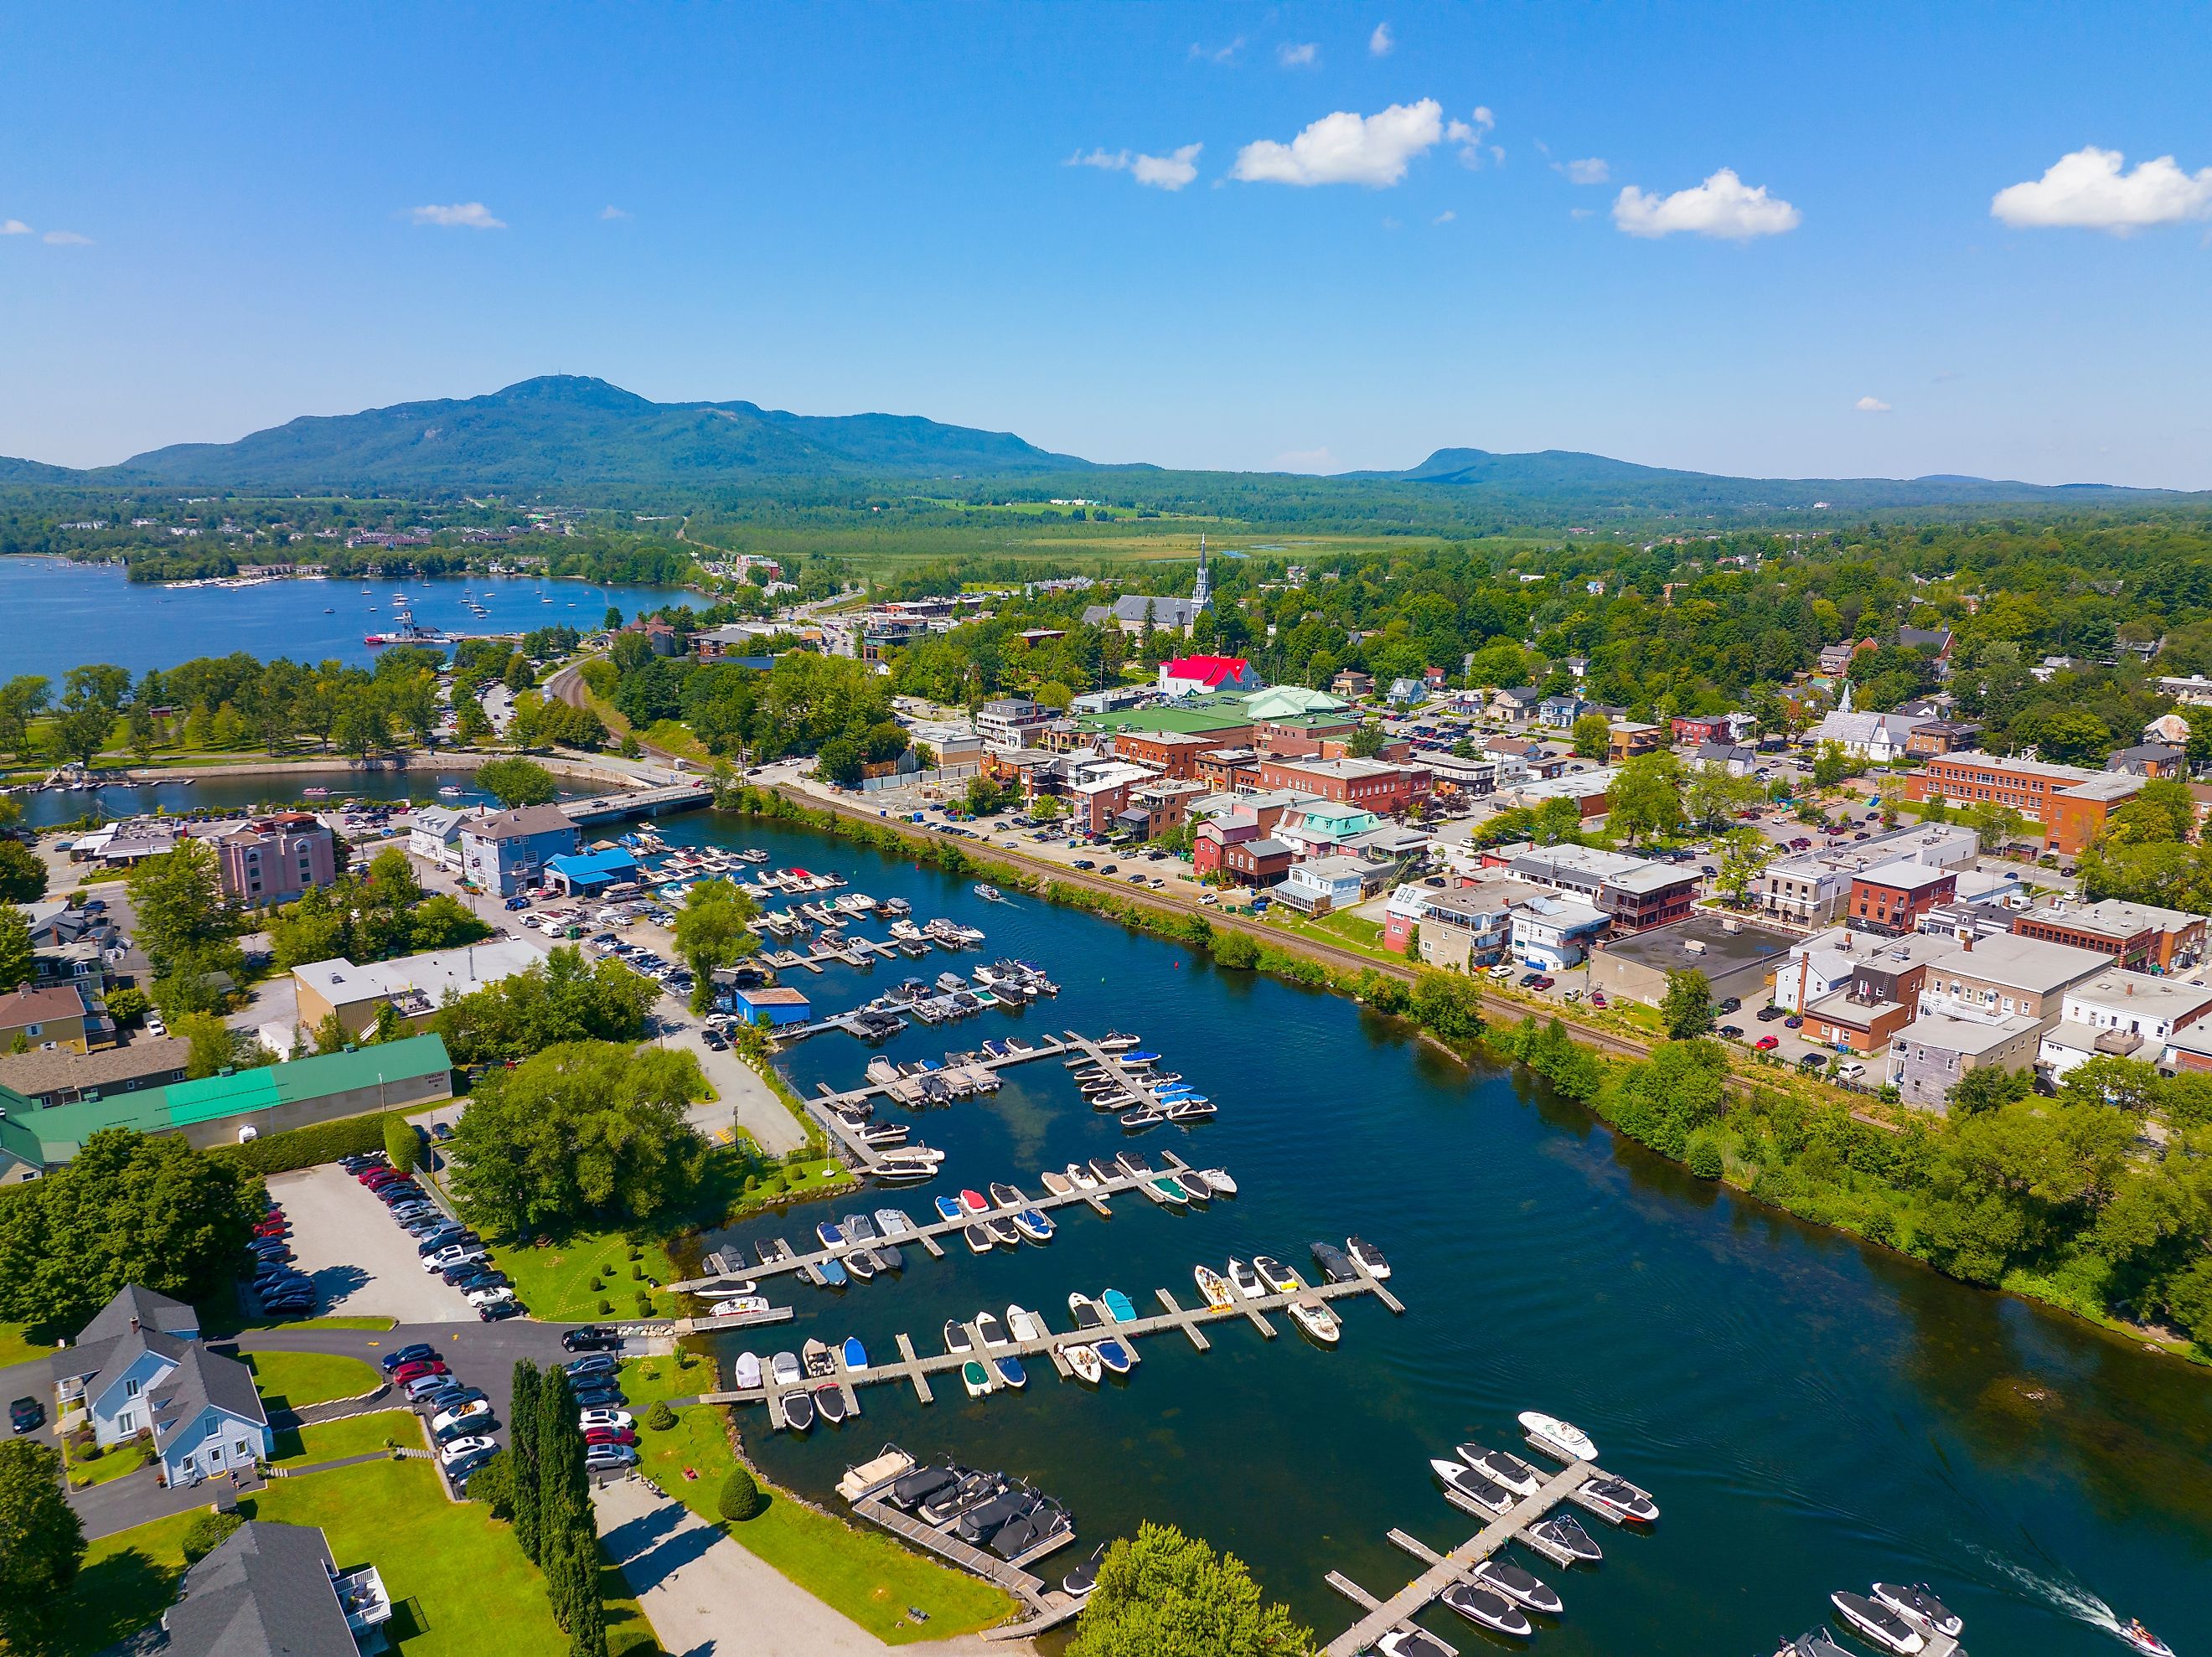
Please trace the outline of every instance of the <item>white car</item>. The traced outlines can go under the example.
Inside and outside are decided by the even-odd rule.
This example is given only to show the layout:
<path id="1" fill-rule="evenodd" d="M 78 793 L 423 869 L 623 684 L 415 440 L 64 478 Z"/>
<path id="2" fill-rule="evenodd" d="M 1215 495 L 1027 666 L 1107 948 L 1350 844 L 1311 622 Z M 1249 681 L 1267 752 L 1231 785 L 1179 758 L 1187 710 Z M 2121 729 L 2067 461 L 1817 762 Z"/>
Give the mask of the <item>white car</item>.
<path id="1" fill-rule="evenodd" d="M 442 1464 L 449 1466 L 477 1450 L 497 1448 L 496 1441 L 490 1436 L 479 1435 L 457 1438 L 443 1447 L 441 1453 Z"/>
<path id="2" fill-rule="evenodd" d="M 580 1411 L 579 1429 L 588 1430 L 597 1428 L 628 1428 L 633 1424 L 633 1417 L 628 1411 L 611 1408 L 596 1408 Z"/>
<path id="3" fill-rule="evenodd" d="M 481 1417 L 489 1418 L 491 1413 L 489 1400 L 479 1399 L 457 1409 L 441 1413 L 432 1420 L 433 1435 L 455 1425 Z"/>
<path id="4" fill-rule="evenodd" d="M 437 1251 L 425 1259 L 422 1263 L 426 1273 L 441 1273 L 448 1268 L 466 1260 L 486 1258 L 483 1248 L 464 1244 L 453 1244 Z"/>
<path id="5" fill-rule="evenodd" d="M 466 1296 L 467 1302 L 473 1306 L 481 1307 L 514 1298 L 512 1288 L 506 1285 L 495 1285 L 489 1287 L 469 1291 Z"/>

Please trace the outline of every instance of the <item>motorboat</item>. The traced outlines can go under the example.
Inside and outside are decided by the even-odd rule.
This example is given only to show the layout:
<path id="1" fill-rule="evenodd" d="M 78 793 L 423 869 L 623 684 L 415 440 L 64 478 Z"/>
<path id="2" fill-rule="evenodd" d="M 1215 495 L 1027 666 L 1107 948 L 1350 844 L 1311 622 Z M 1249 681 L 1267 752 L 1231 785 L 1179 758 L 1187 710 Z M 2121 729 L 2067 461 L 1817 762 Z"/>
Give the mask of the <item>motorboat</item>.
<path id="1" fill-rule="evenodd" d="M 972 1359 L 963 1364 L 960 1376 L 969 1397 L 975 1398 L 985 1396 L 990 1389 L 989 1375 L 983 1364 Z"/>
<path id="2" fill-rule="evenodd" d="M 1888 1606 L 1854 1593 L 1838 1591 L 1828 1597 L 1848 1626 L 1872 1644 L 1903 1657 L 1910 1657 L 1925 1648 L 1925 1638 Z"/>
<path id="3" fill-rule="evenodd" d="M 2131 1619 L 2129 1624 L 2118 1630 L 2119 1636 L 2136 1649 L 2148 1654 L 2150 1657 L 2175 1657 L 2172 1648 L 2146 1628 L 2139 1620 Z"/>
<path id="4" fill-rule="evenodd" d="M 1272 1257 L 1256 1254 L 1253 1263 L 1254 1268 L 1270 1292 L 1276 1294 L 1292 1293 L 1307 1287 L 1298 1275 Z"/>
<path id="5" fill-rule="evenodd" d="M 1539 1449 L 1562 1460 L 1595 1462 L 1599 1452 L 1592 1438 L 1571 1423 L 1540 1412 L 1522 1411 L 1517 1418 L 1530 1442 Z"/>
<path id="6" fill-rule="evenodd" d="M 1138 1051 L 1123 1053 L 1119 1061 L 1125 1069 L 1149 1066 L 1157 1063 L 1162 1055 L 1147 1051 Z"/>
<path id="7" fill-rule="evenodd" d="M 975 1344 L 967 1329 L 957 1320 L 947 1319 L 942 1326 L 942 1337 L 947 1351 L 956 1355 L 972 1351 Z"/>
<path id="8" fill-rule="evenodd" d="M 1237 1294 L 1247 1299 L 1262 1298 L 1267 1291 L 1256 1272 L 1243 1261 L 1233 1258 L 1228 1261 L 1228 1278 Z"/>
<path id="9" fill-rule="evenodd" d="M 824 1248 L 834 1251 L 844 1247 L 847 1241 L 840 1226 L 834 1222 L 826 1220 L 817 1223 L 815 1230 Z"/>
<path id="10" fill-rule="evenodd" d="M 907 1147 L 882 1153 L 872 1171 L 873 1177 L 884 1184 L 908 1184 L 919 1183 L 936 1178 L 944 1154 L 922 1147 Z"/>
<path id="11" fill-rule="evenodd" d="M 1376 1643 L 1376 1651 L 1382 1657 L 1449 1657 L 1449 1648 L 1443 1642 L 1417 1628 L 1407 1626 L 1384 1635 Z"/>
<path id="12" fill-rule="evenodd" d="M 1004 1490 L 959 1518 L 952 1528 L 958 1539 L 973 1545 L 987 1545 L 1000 1531 L 1038 1504 L 1039 1498 L 1023 1490 Z"/>
<path id="13" fill-rule="evenodd" d="M 1005 1486 L 1002 1476 L 993 1472 L 969 1472 L 955 1485 L 918 1508 L 918 1517 L 933 1527 L 941 1528 L 965 1513 L 994 1498 Z"/>
<path id="14" fill-rule="evenodd" d="M 1062 1592 L 1079 1602 L 1086 1599 L 1097 1586 L 1097 1574 L 1109 1545 L 1101 1543 L 1086 1560 L 1063 1577 L 1060 1586 Z"/>
<path id="15" fill-rule="evenodd" d="M 1224 1168 L 1214 1168 L 1203 1170 L 1203 1177 L 1217 1196 L 1235 1197 L 1238 1192 L 1237 1182 Z M 1358 1241 L 1355 1238 L 1353 1241 L 1353 1253 L 1357 1259 Z"/>
<path id="16" fill-rule="evenodd" d="M 1310 1336 L 1325 1344 L 1333 1345 L 1338 1343 L 1340 1332 L 1340 1323 L 1328 1308 L 1322 1304 L 1295 1301 L 1289 1303 L 1287 1309 L 1291 1316 Z"/>
<path id="17" fill-rule="evenodd" d="M 1103 1372 L 1103 1364 L 1095 1349 L 1085 1344 L 1075 1344 L 1062 1347 L 1060 1350 L 1070 1369 L 1080 1381 L 1091 1385 L 1099 1384 Z"/>
<path id="18" fill-rule="evenodd" d="M 1012 1220 L 1003 1217 L 996 1217 L 981 1222 L 994 1241 L 1011 1247 L 1018 1247 L 1021 1239 L 1021 1234 Z"/>
<path id="19" fill-rule="evenodd" d="M 877 1268 L 872 1251 L 866 1248 L 857 1248 L 843 1258 L 843 1263 L 853 1279 L 859 1282 L 871 1281 L 876 1274 Z"/>
<path id="20" fill-rule="evenodd" d="M 1233 1306 L 1234 1294 L 1224 1278 L 1207 1266 L 1201 1265 L 1194 1268 L 1194 1274 L 1197 1287 L 1208 1306 L 1226 1309 Z"/>
<path id="21" fill-rule="evenodd" d="M 1191 1199 L 1191 1193 L 1176 1177 L 1171 1174 L 1161 1174 L 1148 1181 L 1146 1188 L 1170 1206 L 1188 1206 Z"/>
<path id="22" fill-rule="evenodd" d="M 1006 1321 L 1012 1338 L 1018 1343 L 1026 1343 L 1042 1338 L 1048 1333 L 1042 1319 L 1036 1314 L 1016 1304 L 1009 1304 Z"/>
<path id="23" fill-rule="evenodd" d="M 897 1478 L 884 1494 L 886 1501 L 896 1508 L 907 1512 L 937 1497 L 957 1485 L 970 1471 L 956 1465 L 918 1468 Z"/>
<path id="24" fill-rule="evenodd" d="M 1588 1479 L 1577 1490 L 1577 1497 L 1600 1513 L 1619 1522 L 1656 1523 L 1660 1513 L 1650 1495 L 1628 1482 L 1616 1478 Z"/>
<path id="25" fill-rule="evenodd" d="M 902 1251 L 895 1245 L 886 1242 L 878 1245 L 872 1252 L 878 1270 L 896 1273 L 902 1272 L 905 1262 Z"/>
<path id="26" fill-rule="evenodd" d="M 1091 1158 L 1087 1164 L 1093 1177 L 1093 1185 L 1088 1188 L 1092 1189 L 1122 1180 L 1127 1177 L 1112 1159 Z"/>
<path id="27" fill-rule="evenodd" d="M 1325 1241 L 1315 1241 L 1310 1247 L 1314 1260 L 1328 1282 L 1340 1282 L 1352 1280 L 1357 1274 L 1349 1259 L 1343 1251 Z"/>
<path id="28" fill-rule="evenodd" d="M 1346 1240 L 1346 1252 L 1350 1259 L 1370 1276 L 1378 1281 L 1387 1280 L 1391 1276 L 1391 1267 L 1381 1251 L 1372 1244 L 1357 1235 Z"/>
<path id="29" fill-rule="evenodd" d="M 1118 1290 L 1109 1288 L 1103 1291 L 1099 1302 L 1105 1318 L 1113 1322 L 1125 1324 L 1137 1321 L 1137 1314 L 1133 1306 L 1127 1297 Z"/>
<path id="30" fill-rule="evenodd" d="M 1000 1529 L 990 1542 L 991 1550 L 1003 1559 L 1034 1558 L 1057 1550 L 1073 1537 L 1073 1523 L 1065 1509 L 1048 1501 L 1043 1501 Z"/>
<path id="31" fill-rule="evenodd" d="M 1926 1583 L 1903 1585 L 1876 1581 L 1872 1584 L 1872 1597 L 1910 1621 L 1923 1623 L 1938 1634 L 1954 1639 L 1963 1632 L 1963 1619 L 1948 1608 Z"/>
<path id="32" fill-rule="evenodd" d="M 829 1259 L 818 1262 L 815 1268 L 825 1286 L 842 1288 L 847 1285 L 850 1278 L 843 1266 L 836 1259 Z"/>
<path id="33" fill-rule="evenodd" d="M 1184 1126 L 1212 1120 L 1218 1114 L 1218 1108 L 1202 1096 L 1194 1096 L 1164 1105 L 1161 1112 L 1169 1122 Z"/>
<path id="34" fill-rule="evenodd" d="M 964 1217 L 963 1210 L 957 1200 L 951 1196 L 939 1195 L 934 1199 L 934 1205 L 941 1218 L 949 1222 L 960 1220 Z"/>
<path id="35" fill-rule="evenodd" d="M 781 1400 L 786 1427 L 796 1432 L 804 1432 L 810 1429 L 815 1420 L 816 1408 L 814 1399 L 805 1392 L 802 1390 L 787 1393 Z"/>
<path id="36" fill-rule="evenodd" d="M 1005 1325 L 995 1313 L 985 1309 L 974 1320 L 975 1333 L 982 1346 L 988 1348 L 1008 1344 L 1008 1337 Z"/>
<path id="37" fill-rule="evenodd" d="M 995 1246 L 988 1230 L 980 1223 L 971 1223 L 963 1228 L 962 1235 L 971 1253 L 981 1255 L 991 1253 Z"/>
<path id="38" fill-rule="evenodd" d="M 1012 1222 L 1021 1234 L 1030 1241 L 1041 1244 L 1048 1242 L 1054 1234 L 1055 1228 L 1052 1221 L 1040 1211 L 1033 1208 L 1026 1208 L 1012 1216 Z"/>
<path id="39" fill-rule="evenodd" d="M 1029 1205 L 1029 1199 L 1019 1188 L 1006 1182 L 993 1182 L 988 1189 L 993 1205 L 1001 1208 L 1022 1208 Z"/>
<path id="40" fill-rule="evenodd" d="M 1510 1636 L 1525 1638 L 1535 1631 L 1523 1611 L 1504 1595 L 1486 1587 L 1470 1582 L 1453 1584 L 1440 1595 L 1441 1603 L 1475 1625 Z"/>
<path id="41" fill-rule="evenodd" d="M 750 1351 L 745 1351 L 738 1355 L 733 1363 L 732 1378 L 733 1387 L 738 1390 L 750 1390 L 762 1386 L 763 1364 L 759 1356 Z"/>
<path id="42" fill-rule="evenodd" d="M 1121 1128 L 1131 1131 L 1140 1131 L 1164 1124 L 1168 1119 L 1164 1112 L 1155 1108 L 1145 1107 L 1121 1114 L 1118 1119 Z"/>
<path id="43" fill-rule="evenodd" d="M 1107 1320 L 1097 1302 L 1079 1291 L 1072 1291 L 1067 1297 L 1069 1311 L 1079 1331 L 1095 1330 L 1104 1326 Z"/>
<path id="44" fill-rule="evenodd" d="M 1470 1574 L 1476 1581 L 1539 1613 L 1554 1617 L 1563 1614 L 1564 1605 L 1557 1593 L 1531 1573 L 1508 1560 L 1493 1557 L 1477 1564 Z"/>
<path id="45" fill-rule="evenodd" d="M 1463 1443 L 1456 1447 L 1455 1454 L 1468 1466 L 1517 1495 L 1534 1496 L 1541 1487 L 1543 1477 L 1534 1467 L 1509 1453 L 1486 1449 L 1477 1444 Z"/>
<path id="46" fill-rule="evenodd" d="M 1601 1549 L 1573 1517 L 1562 1514 L 1545 1520 L 1529 1528 L 1528 1534 L 1578 1561 L 1596 1564 L 1602 1557 Z"/>
<path id="47" fill-rule="evenodd" d="M 1097 1189 L 1099 1183 L 1098 1177 L 1087 1164 L 1078 1162 L 1072 1162 L 1066 1167 L 1066 1178 L 1072 1189 L 1078 1192 L 1086 1192 Z"/>
<path id="48" fill-rule="evenodd" d="M 902 1211 L 893 1208 L 884 1208 L 875 1211 L 874 1217 L 877 1226 L 884 1237 L 890 1239 L 912 1235 L 915 1229 L 909 1217 Z"/>
<path id="49" fill-rule="evenodd" d="M 1774 1657 L 1850 1657 L 1849 1651 L 1837 1642 L 1829 1630 L 1823 1626 L 1783 1644 Z"/>
<path id="50" fill-rule="evenodd" d="M 1127 1350 L 1117 1339 L 1107 1338 L 1097 1342 L 1095 1348 L 1099 1361 L 1104 1369 L 1116 1375 L 1127 1375 L 1133 1365 L 1133 1360 Z"/>
<path id="51" fill-rule="evenodd" d="M 841 1424 L 851 1412 L 838 1386 L 834 1383 L 826 1383 L 815 1388 L 812 1396 L 817 1411 L 823 1420 L 833 1425 Z"/>
<path id="52" fill-rule="evenodd" d="M 1026 1386 L 1026 1375 L 1018 1356 L 1012 1354 L 996 1356 L 992 1361 L 992 1366 L 1001 1383 L 1012 1389 L 1018 1390 Z"/>
<path id="53" fill-rule="evenodd" d="M 1148 1161 L 1141 1153 L 1133 1150 L 1127 1150 L 1120 1153 L 1115 1160 L 1125 1176 L 1132 1178 L 1147 1178 L 1152 1172 Z"/>
<path id="54" fill-rule="evenodd" d="M 1071 1196 L 1076 1188 L 1070 1175 L 1048 1170 L 1040 1174 L 1041 1181 L 1050 1196 Z"/>
<path id="55" fill-rule="evenodd" d="M 1212 1193 L 1200 1174 L 1186 1168 L 1179 1168 L 1172 1176 L 1168 1176 L 1171 1183 L 1182 1191 L 1188 1201 L 1202 1205 L 1210 1201 Z"/>
<path id="56" fill-rule="evenodd" d="M 830 1375 L 835 1368 L 828 1345 L 817 1338 L 809 1338 L 802 1346 L 802 1364 L 806 1376 L 818 1379 Z"/>
<path id="57" fill-rule="evenodd" d="M 1108 1035 L 1094 1044 L 1099 1051 L 1112 1053 L 1124 1053 L 1136 1048 L 1142 1039 L 1137 1035 L 1110 1030 Z"/>
<path id="58" fill-rule="evenodd" d="M 716 1301 L 708 1308 L 709 1317 L 728 1317 L 756 1314 L 764 1313 L 770 1309 L 767 1297 L 755 1295 L 732 1296 Z"/>
<path id="59" fill-rule="evenodd" d="M 1515 1505 L 1512 1494 L 1457 1460 L 1431 1459 L 1430 1465 L 1436 1478 L 1448 1488 L 1492 1513 L 1504 1514 Z"/>
<path id="60" fill-rule="evenodd" d="M 847 1371 L 858 1372 L 867 1369 L 868 1361 L 865 1347 L 857 1336 L 848 1336 L 842 1344 L 840 1355 Z"/>
<path id="61" fill-rule="evenodd" d="M 971 1189 L 963 1189 L 958 1194 L 958 1202 L 961 1209 L 969 1214 L 980 1215 L 988 1212 L 991 1205 L 988 1200 L 980 1193 Z"/>

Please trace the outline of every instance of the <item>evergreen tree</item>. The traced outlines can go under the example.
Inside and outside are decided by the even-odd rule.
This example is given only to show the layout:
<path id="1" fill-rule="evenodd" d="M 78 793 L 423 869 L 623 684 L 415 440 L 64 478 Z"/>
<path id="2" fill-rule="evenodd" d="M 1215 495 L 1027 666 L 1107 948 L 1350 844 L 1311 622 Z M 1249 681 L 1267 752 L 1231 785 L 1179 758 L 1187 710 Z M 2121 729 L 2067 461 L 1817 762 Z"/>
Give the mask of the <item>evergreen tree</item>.
<path id="1" fill-rule="evenodd" d="M 596 1589 L 580 1599 L 570 1625 L 570 1657 L 608 1657 L 603 1603 Z M 596 1542 L 586 1534 L 584 1541 L 594 1550 L 592 1559 L 592 1573 L 596 1585 L 597 1570 Z"/>
<path id="2" fill-rule="evenodd" d="M 526 1556 L 534 1563 L 540 1562 L 542 1537 L 538 1446 L 540 1375 L 535 1363 L 522 1359 L 514 1365 L 510 1417 L 509 1451 L 514 1465 L 514 1521 L 516 1537 Z"/>
<path id="3" fill-rule="evenodd" d="M 579 1601 L 596 1595 L 596 1541 L 584 1463 L 584 1446 L 571 1384 L 565 1371 L 556 1368 L 545 1371 L 538 1388 L 536 1445 L 541 1568 L 546 1575 L 549 1598 L 556 1621 L 565 1630 L 570 1628 Z M 589 1567 L 580 1572 L 576 1533 L 583 1531 Z"/>

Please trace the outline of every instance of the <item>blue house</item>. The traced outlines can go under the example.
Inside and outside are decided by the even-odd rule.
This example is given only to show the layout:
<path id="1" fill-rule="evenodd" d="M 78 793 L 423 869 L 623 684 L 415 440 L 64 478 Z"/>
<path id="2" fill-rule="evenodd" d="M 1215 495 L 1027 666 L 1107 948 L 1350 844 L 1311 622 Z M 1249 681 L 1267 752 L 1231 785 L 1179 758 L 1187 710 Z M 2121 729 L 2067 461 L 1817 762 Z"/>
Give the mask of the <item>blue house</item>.
<path id="1" fill-rule="evenodd" d="M 484 891 L 511 897 L 526 887 L 541 884 L 545 864 L 554 858 L 576 852 L 579 836 L 575 823 L 555 805 L 524 807 L 470 821 L 460 830 L 461 873 Z"/>
<path id="2" fill-rule="evenodd" d="M 1546 727 L 1569 730 L 1589 705 L 1578 694 L 1568 692 L 1545 697 L 1539 705 L 1538 718 Z"/>
<path id="3" fill-rule="evenodd" d="M 641 873 L 636 859 L 627 850 L 612 849 L 602 852 L 564 853 L 552 857 L 544 865 L 544 882 L 568 896 L 583 897 L 595 896 L 613 886 L 638 880 Z"/>
<path id="4" fill-rule="evenodd" d="M 811 1016 L 811 1003 L 798 989 L 781 986 L 759 986 L 736 988 L 732 998 L 732 1011 L 744 1022 L 757 1026 L 776 1027 L 807 1023 Z"/>
<path id="5" fill-rule="evenodd" d="M 58 1354 L 54 1365 L 64 1403 L 82 1403 L 100 1446 L 123 1446 L 148 1433 L 169 1484 L 178 1488 L 214 1473 L 250 1466 L 272 1454 L 273 1437 L 251 1371 L 241 1362 L 208 1351 L 200 1343 L 199 1319 L 191 1307 L 137 1285 L 127 1285 L 84 1328 L 75 1344 Z"/>

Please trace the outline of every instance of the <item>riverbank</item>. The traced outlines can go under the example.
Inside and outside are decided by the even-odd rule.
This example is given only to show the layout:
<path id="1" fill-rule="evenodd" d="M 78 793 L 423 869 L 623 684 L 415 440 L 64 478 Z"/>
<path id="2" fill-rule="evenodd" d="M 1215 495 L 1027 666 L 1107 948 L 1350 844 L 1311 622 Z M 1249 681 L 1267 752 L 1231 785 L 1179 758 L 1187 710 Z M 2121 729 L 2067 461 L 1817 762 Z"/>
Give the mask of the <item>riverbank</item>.
<path id="1" fill-rule="evenodd" d="M 518 756 L 508 751 L 454 748 L 401 750 L 366 759 L 335 755 L 228 756 L 201 760 L 185 756 L 163 765 L 141 765 L 91 770 L 82 788 L 45 787 L 32 782 L 31 792 L 86 792 L 105 786 L 146 785 L 188 786 L 206 781 L 246 778 L 343 775 L 397 777 L 411 773 L 472 773 L 495 761 Z M 521 755 L 557 775 L 618 787 L 629 787 L 647 780 L 647 768 L 623 768 L 628 762 L 608 757 L 560 752 Z M 0 783 L 21 788 L 29 779 L 51 774 L 52 767 L 33 766 L 0 774 Z"/>
<path id="2" fill-rule="evenodd" d="M 766 817 L 799 822 L 859 843 L 915 855 L 951 874 L 974 875 L 1207 953 L 1218 967 L 1262 973 L 1295 985 L 1341 994 L 1378 1013 L 1405 1019 L 1459 1053 L 1522 1064 L 1620 1132 L 1708 1182 L 1901 1256 L 1951 1279 L 2059 1310 L 2110 1337 L 2199 1366 L 2212 1364 L 2212 1352 L 2187 1338 L 2131 1323 L 2089 1301 L 2069 1273 L 2012 1272 L 1996 1282 L 1945 1270 L 1926 1236 L 1899 1221 L 1904 1191 L 1890 1176 L 1918 1167 L 1929 1141 L 1950 1129 L 1948 1120 L 1840 1091 L 1801 1074 L 1754 1064 L 1718 1042 L 1655 1043 L 1565 1016 L 1558 1007 L 1519 1002 L 1520 1025 L 1494 1034 L 1481 1016 L 1477 984 L 1459 975 L 1377 961 L 1352 949 L 1284 932 L 1255 920 L 1198 909 L 995 846 L 980 855 L 961 840 L 790 789 L 749 786 L 731 792 L 726 805 Z M 1693 1047 L 1720 1058 L 1728 1102 L 1698 1121 L 1692 1104 L 1631 1085 L 1664 1049 Z M 1666 1087 L 1683 1088 L 1684 1076 L 1668 1074 Z"/>

